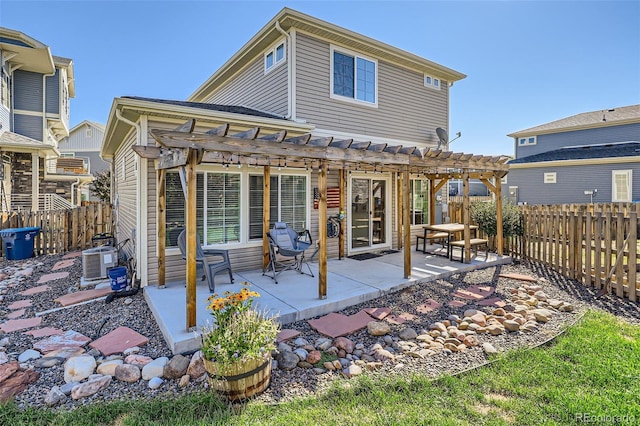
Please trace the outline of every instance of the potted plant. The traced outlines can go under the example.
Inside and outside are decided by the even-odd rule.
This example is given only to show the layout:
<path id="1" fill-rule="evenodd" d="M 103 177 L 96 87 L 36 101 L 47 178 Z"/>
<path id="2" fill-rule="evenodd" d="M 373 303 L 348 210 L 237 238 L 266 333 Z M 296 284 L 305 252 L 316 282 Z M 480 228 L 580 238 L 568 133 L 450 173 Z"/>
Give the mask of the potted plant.
<path id="1" fill-rule="evenodd" d="M 274 317 L 269 315 L 264 311 L 259 311 L 252 307 L 254 298 L 261 296 L 256 292 L 248 289 L 249 283 L 245 281 L 241 290 L 237 292 L 225 292 L 222 297 L 215 293 L 208 298 L 208 308 L 214 320 L 202 328 L 201 340 L 204 363 L 211 387 L 230 401 L 238 401 L 260 393 L 269 386 L 271 373 L 271 352 L 274 348 L 279 326 Z"/>

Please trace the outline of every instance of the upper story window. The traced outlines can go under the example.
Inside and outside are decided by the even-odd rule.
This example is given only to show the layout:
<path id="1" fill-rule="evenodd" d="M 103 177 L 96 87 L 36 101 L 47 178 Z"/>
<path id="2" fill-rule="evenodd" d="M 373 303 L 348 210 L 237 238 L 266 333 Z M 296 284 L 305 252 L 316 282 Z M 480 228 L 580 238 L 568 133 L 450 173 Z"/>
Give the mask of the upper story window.
<path id="1" fill-rule="evenodd" d="M 332 65 L 331 82 L 331 97 L 336 99 L 351 100 L 368 104 L 377 105 L 377 62 L 372 60 L 347 51 L 341 51 L 335 50 L 332 46 L 331 61 Z"/>
<path id="2" fill-rule="evenodd" d="M 285 51 L 285 45 L 284 41 L 282 41 L 274 46 L 274 47 L 265 53 L 265 73 L 268 72 L 280 64 L 283 63 L 286 56 Z"/>
<path id="3" fill-rule="evenodd" d="M 424 85 L 433 89 L 440 90 L 441 82 L 438 78 L 428 75 L 424 74 Z"/>
<path id="4" fill-rule="evenodd" d="M 530 137 L 526 137 L 518 138 L 518 144 L 519 146 L 534 145 L 536 144 L 536 136 L 528 136 Z"/>

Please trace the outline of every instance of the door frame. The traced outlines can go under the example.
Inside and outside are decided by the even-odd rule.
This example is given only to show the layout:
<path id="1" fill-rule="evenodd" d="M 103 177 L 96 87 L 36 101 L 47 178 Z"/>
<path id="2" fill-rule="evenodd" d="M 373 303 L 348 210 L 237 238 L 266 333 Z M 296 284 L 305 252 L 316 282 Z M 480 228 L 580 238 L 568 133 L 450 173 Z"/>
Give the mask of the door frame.
<path id="1" fill-rule="evenodd" d="M 380 173 L 376 174 L 359 172 L 354 172 L 349 174 L 347 181 L 347 201 L 348 205 L 346 229 L 347 228 L 347 255 L 383 249 L 390 249 L 392 246 L 392 214 L 393 212 L 392 185 L 394 181 L 391 173 Z M 384 232 L 387 237 L 384 243 L 372 244 L 372 217 L 370 214 L 369 227 L 369 233 L 370 245 L 366 247 L 352 247 L 352 217 L 351 206 L 353 183 L 353 179 L 383 180 L 386 182 L 384 195 L 385 199 L 385 204 L 384 213 L 386 218 Z M 371 196 L 368 201 L 371 202 Z M 369 190 L 372 191 L 372 186 Z"/>

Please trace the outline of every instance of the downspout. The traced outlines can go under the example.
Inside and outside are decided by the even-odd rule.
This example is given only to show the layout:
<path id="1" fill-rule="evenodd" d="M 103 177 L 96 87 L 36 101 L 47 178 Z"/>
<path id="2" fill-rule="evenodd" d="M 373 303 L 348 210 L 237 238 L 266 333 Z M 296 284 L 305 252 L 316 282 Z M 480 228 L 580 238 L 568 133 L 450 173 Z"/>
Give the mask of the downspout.
<path id="1" fill-rule="evenodd" d="M 278 20 L 275 23 L 275 28 L 282 34 L 286 37 L 287 41 L 287 114 L 284 119 L 292 119 L 293 113 L 292 114 L 293 106 L 293 86 L 292 82 L 293 78 L 293 68 L 292 51 L 293 53 L 292 44 L 292 39 L 291 35 L 282 29 Z"/>
<path id="2" fill-rule="evenodd" d="M 75 194 L 74 190 L 74 186 L 78 185 L 80 182 L 80 178 L 77 178 L 75 182 L 71 184 L 71 204 L 76 207 L 76 203 L 74 203 L 74 194 Z"/>
<path id="3" fill-rule="evenodd" d="M 127 124 L 128 124 L 136 129 L 136 145 L 140 145 L 140 131 L 141 133 L 140 125 L 134 122 L 133 122 L 122 116 L 120 110 L 116 109 L 115 112 L 116 117 L 121 121 L 122 121 Z"/>
<path id="4" fill-rule="evenodd" d="M 39 205 L 39 186 L 40 182 L 39 167 L 39 161 L 36 161 L 35 168 L 34 167 L 33 155 L 32 157 L 32 210 L 37 212 Z M 42 104 L 43 112 L 42 116 L 43 120 L 42 127 L 42 140 L 43 144 L 47 144 L 48 141 L 46 113 L 46 97 L 47 93 L 46 86 L 46 78 L 48 77 L 55 76 L 56 72 L 55 65 L 54 70 L 51 74 L 43 74 L 42 79 Z M 43 169 L 46 173 L 46 166 L 43 161 Z M 39 157 L 39 153 L 35 154 Z"/>

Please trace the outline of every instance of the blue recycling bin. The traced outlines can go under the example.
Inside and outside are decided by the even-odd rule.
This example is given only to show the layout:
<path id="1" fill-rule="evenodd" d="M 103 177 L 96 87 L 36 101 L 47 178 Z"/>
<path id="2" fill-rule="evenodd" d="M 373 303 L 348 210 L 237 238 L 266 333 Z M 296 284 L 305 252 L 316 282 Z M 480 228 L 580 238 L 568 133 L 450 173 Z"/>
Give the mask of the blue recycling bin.
<path id="1" fill-rule="evenodd" d="M 0 230 L 0 236 L 3 240 L 5 256 L 7 260 L 18 260 L 30 258 L 34 256 L 34 238 L 40 231 L 41 227 L 25 227 L 23 228 L 10 228 Z"/>

